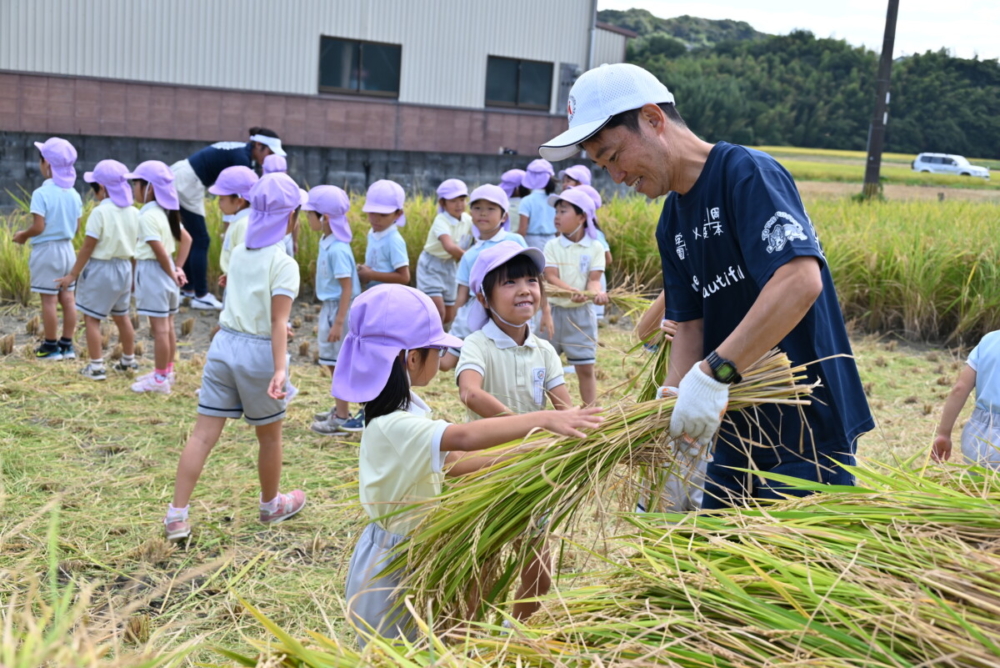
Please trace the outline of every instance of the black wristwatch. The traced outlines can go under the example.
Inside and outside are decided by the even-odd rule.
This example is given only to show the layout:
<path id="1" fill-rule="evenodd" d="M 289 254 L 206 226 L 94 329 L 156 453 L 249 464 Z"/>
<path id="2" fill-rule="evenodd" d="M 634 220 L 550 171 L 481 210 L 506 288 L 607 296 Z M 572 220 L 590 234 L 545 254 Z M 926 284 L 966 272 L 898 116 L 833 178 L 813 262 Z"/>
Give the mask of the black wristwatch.
<path id="1" fill-rule="evenodd" d="M 705 360 L 710 368 L 714 379 L 720 382 L 732 385 L 741 381 L 742 377 L 737 370 L 733 362 L 719 356 L 716 351 L 712 351 Z"/>

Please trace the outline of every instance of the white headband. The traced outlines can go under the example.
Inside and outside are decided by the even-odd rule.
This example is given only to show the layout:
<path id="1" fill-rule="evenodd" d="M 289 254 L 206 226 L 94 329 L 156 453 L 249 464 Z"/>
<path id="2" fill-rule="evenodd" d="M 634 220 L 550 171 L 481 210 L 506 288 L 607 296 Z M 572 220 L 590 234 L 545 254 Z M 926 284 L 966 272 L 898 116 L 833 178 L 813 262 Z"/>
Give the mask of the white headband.
<path id="1" fill-rule="evenodd" d="M 250 141 L 263 144 L 269 147 L 272 151 L 275 154 L 283 157 L 287 155 L 282 147 L 281 140 L 278 138 L 261 135 L 257 134 L 250 137 Z"/>

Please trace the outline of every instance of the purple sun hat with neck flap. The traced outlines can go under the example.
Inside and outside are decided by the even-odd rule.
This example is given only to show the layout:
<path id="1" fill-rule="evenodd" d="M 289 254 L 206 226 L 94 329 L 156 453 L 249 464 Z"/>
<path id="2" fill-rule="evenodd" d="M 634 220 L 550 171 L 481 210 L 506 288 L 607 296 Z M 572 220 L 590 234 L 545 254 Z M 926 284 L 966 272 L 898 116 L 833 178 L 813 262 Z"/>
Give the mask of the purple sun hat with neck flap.
<path id="1" fill-rule="evenodd" d="M 603 201 L 599 192 L 591 186 L 587 185 L 582 185 L 578 186 L 571 186 L 572 188 L 585 193 L 591 198 L 594 203 L 595 212 L 602 207 Z"/>
<path id="2" fill-rule="evenodd" d="M 522 181 L 522 185 L 531 190 L 544 189 L 554 175 L 554 169 L 550 162 L 544 159 L 535 159 L 528 166 Z"/>
<path id="3" fill-rule="evenodd" d="M 550 195 L 548 198 L 548 205 L 555 207 L 560 200 L 568 202 L 574 205 L 583 211 L 586 217 L 585 235 L 593 239 L 598 239 L 597 229 L 594 224 L 595 216 L 595 206 L 594 201 L 586 192 L 582 191 L 580 187 L 565 189 L 562 193 Z"/>
<path id="4" fill-rule="evenodd" d="M 578 164 L 562 170 L 559 173 L 559 178 L 568 177 L 582 185 L 590 186 L 592 179 L 590 169 L 584 165 Z"/>
<path id="5" fill-rule="evenodd" d="M 132 192 L 127 181 L 128 168 L 120 162 L 112 159 L 99 161 L 93 171 L 84 173 L 84 181 L 90 183 L 97 183 L 104 186 L 112 202 L 119 207 L 129 207 L 134 203 Z"/>
<path id="6" fill-rule="evenodd" d="M 259 179 L 258 174 L 248 167 L 240 165 L 229 167 L 221 171 L 215 183 L 208 188 L 208 192 L 217 196 L 229 196 L 236 195 L 248 201 L 250 191 Z"/>
<path id="7" fill-rule="evenodd" d="M 74 186 L 77 174 L 74 165 L 78 156 L 76 149 L 69 141 L 59 137 L 51 137 L 43 143 L 33 142 L 41 154 L 50 165 L 52 169 L 52 180 L 58 186 L 64 188 L 70 188 Z"/>
<path id="8" fill-rule="evenodd" d="M 142 179 L 152 186 L 155 200 L 163 210 L 179 210 L 179 201 L 174 182 L 174 175 L 166 164 L 157 160 L 150 160 L 140 164 L 131 172 L 125 175 L 127 179 Z"/>
<path id="9" fill-rule="evenodd" d="M 478 256 L 471 270 L 469 285 L 471 303 L 467 317 L 467 322 L 470 332 L 478 331 L 489 322 L 489 316 L 483 304 L 479 302 L 477 295 L 482 293 L 483 282 L 487 274 L 519 255 L 528 256 L 536 265 L 540 273 L 545 270 L 545 257 L 541 250 L 531 247 L 525 248 L 512 241 L 503 241 L 482 251 Z M 483 295 L 488 303 L 489 296 Z"/>
<path id="10" fill-rule="evenodd" d="M 505 172 L 501 175 L 501 180 L 499 186 L 506 193 L 508 197 L 512 197 L 517 188 L 521 186 L 526 172 L 520 169 L 512 169 Z"/>
<path id="11" fill-rule="evenodd" d="M 464 182 L 458 179 L 447 179 L 440 184 L 436 191 L 438 202 L 437 209 L 439 213 L 445 211 L 440 202 L 441 199 L 448 200 L 469 195 L 468 187 Z"/>
<path id="12" fill-rule="evenodd" d="M 247 249 L 261 249 L 282 241 L 287 232 L 290 215 L 300 206 L 301 200 L 300 190 L 293 180 L 284 173 L 272 173 L 264 176 L 254 185 L 249 194 L 251 210 L 247 227 L 245 244 Z"/>
<path id="13" fill-rule="evenodd" d="M 473 190 L 469 198 L 470 205 L 477 201 L 483 200 L 491 202 L 501 207 L 504 212 L 504 217 L 501 223 L 502 230 L 509 231 L 510 227 L 510 222 L 508 213 L 510 205 L 508 197 L 505 191 L 499 186 L 489 184 L 485 184 Z M 480 234 L 479 229 L 474 223 L 472 229 L 473 238 L 480 239 Z"/>
<path id="14" fill-rule="evenodd" d="M 372 183 L 367 190 L 365 202 L 362 208 L 363 213 L 371 213 L 388 214 L 403 210 L 405 199 L 405 192 L 399 184 L 393 181 L 383 179 Z M 406 223 L 405 212 L 394 222 L 397 227 L 404 227 Z"/>
<path id="15" fill-rule="evenodd" d="M 264 158 L 262 168 L 263 174 L 276 173 L 280 172 L 282 173 L 287 172 L 287 162 L 284 156 L 273 153 Z"/>
<path id="16" fill-rule="evenodd" d="M 436 307 L 429 297 L 417 290 L 406 286 L 383 283 L 364 292 L 352 303 L 349 330 L 343 342 L 333 378 L 332 393 L 337 399 L 361 404 L 375 399 L 383 391 L 394 363 L 402 351 L 426 348 L 440 349 L 461 347 L 462 340 L 445 332 Z"/>
<path id="17" fill-rule="evenodd" d="M 331 232 L 337 240 L 346 243 L 350 243 L 353 237 L 352 231 L 346 215 L 350 208 L 350 198 L 341 188 L 330 185 L 321 185 L 313 188 L 309 191 L 308 200 L 302 207 L 303 211 L 312 211 L 328 217 Z"/>

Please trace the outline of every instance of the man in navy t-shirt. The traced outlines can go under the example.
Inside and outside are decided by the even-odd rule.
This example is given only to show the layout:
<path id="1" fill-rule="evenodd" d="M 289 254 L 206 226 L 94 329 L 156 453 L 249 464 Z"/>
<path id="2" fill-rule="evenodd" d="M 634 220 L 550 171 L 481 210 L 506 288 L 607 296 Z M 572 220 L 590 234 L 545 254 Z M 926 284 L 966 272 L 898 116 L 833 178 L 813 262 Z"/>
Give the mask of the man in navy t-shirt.
<path id="1" fill-rule="evenodd" d="M 606 65 L 581 75 L 569 93 L 569 130 L 540 148 L 541 156 L 561 161 L 584 148 L 593 161 L 607 170 L 614 179 L 651 198 L 667 196 L 656 233 L 661 258 L 667 306 L 665 317 L 678 321 L 665 385 L 677 388 L 677 402 L 671 418 L 670 435 L 696 440 L 705 449 L 715 440 L 703 504 L 708 509 L 804 492 L 787 489 L 781 482 L 735 469 L 747 469 L 838 485 L 853 485 L 853 477 L 838 464 L 853 464 L 857 437 L 874 427 L 823 250 L 790 174 L 771 157 L 761 152 L 723 142 L 713 145 L 702 141 L 688 129 L 674 107 L 672 94 L 650 73 L 633 65 Z M 808 406 L 763 405 L 757 409 L 726 414 L 727 424 L 721 424 L 731 384 L 740 380 L 740 372 L 776 346 L 796 364 L 808 364 L 810 380 L 820 382 Z"/>

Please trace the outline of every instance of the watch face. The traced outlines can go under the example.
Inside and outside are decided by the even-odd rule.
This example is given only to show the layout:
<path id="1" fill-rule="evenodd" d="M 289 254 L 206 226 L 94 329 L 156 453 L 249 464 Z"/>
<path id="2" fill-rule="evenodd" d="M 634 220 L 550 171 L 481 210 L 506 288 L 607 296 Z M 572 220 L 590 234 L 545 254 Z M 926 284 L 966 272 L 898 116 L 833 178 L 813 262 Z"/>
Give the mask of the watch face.
<path id="1" fill-rule="evenodd" d="M 725 362 L 716 369 L 716 376 L 723 382 L 731 382 L 737 374 L 736 370 L 733 364 L 729 362 Z"/>

